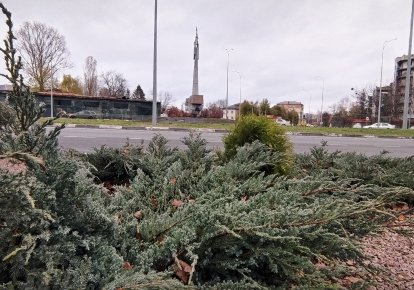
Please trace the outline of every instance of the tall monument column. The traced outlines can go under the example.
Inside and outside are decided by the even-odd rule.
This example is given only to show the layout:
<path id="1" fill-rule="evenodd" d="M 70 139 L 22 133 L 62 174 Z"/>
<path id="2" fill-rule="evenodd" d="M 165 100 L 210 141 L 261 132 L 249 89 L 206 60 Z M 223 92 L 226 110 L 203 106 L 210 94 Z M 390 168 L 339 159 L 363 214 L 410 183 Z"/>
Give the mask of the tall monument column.
<path id="1" fill-rule="evenodd" d="M 199 94 L 198 81 L 198 69 L 199 51 L 198 32 L 197 27 L 196 29 L 196 35 L 194 43 L 194 53 L 193 57 L 194 61 L 193 80 L 193 84 L 192 95 L 197 95 Z"/>
<path id="2" fill-rule="evenodd" d="M 194 63 L 193 78 L 192 95 L 188 98 L 186 100 L 186 105 L 187 111 L 189 111 L 193 117 L 199 116 L 203 108 L 203 95 L 199 95 L 199 87 L 198 70 L 199 50 L 199 46 L 198 31 L 196 27 L 196 34 L 194 44 L 194 50 L 193 55 Z"/>

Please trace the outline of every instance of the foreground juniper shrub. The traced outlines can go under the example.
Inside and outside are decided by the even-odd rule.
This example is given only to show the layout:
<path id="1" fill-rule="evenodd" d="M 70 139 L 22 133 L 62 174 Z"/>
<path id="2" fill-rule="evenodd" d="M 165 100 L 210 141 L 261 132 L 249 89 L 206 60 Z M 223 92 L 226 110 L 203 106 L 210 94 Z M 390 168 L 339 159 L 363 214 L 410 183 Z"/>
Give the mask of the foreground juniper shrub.
<path id="1" fill-rule="evenodd" d="M 117 185 L 126 184 L 135 177 L 137 166 L 139 156 L 142 154 L 142 146 L 134 146 L 130 144 L 127 144 L 121 148 L 109 148 L 104 145 L 99 148 L 95 148 L 93 152 L 84 155 L 82 159 L 92 165 L 93 167 L 91 171 L 97 179 L 98 183 L 109 183 L 113 185 Z"/>
<path id="2" fill-rule="evenodd" d="M 231 129 L 228 135 L 224 137 L 225 154 L 227 158 L 231 158 L 236 155 L 237 149 L 243 145 L 257 141 L 267 146 L 273 151 L 277 152 L 279 157 L 274 163 L 272 167 L 268 170 L 274 173 L 285 174 L 289 172 L 292 164 L 292 146 L 285 133 L 284 129 L 273 121 L 264 116 L 248 115 L 241 117 L 237 120 L 233 129 Z"/>

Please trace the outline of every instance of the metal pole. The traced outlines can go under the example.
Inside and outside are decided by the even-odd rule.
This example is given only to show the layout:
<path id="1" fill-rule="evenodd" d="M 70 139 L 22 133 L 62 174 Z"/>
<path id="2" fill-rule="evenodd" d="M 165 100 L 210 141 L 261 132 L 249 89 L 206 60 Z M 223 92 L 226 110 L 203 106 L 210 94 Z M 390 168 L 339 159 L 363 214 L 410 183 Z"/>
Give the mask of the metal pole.
<path id="1" fill-rule="evenodd" d="M 51 102 L 50 109 L 51 111 L 50 110 L 51 116 L 49 117 L 53 118 L 54 117 L 53 106 L 53 74 L 51 69 L 51 83 L 50 94 L 51 98 L 50 102 Z"/>
<path id="2" fill-rule="evenodd" d="M 157 123 L 157 0 L 155 0 L 155 4 L 154 23 L 154 48 L 153 69 L 153 99 L 152 118 L 152 126 L 155 126 Z"/>
<path id="3" fill-rule="evenodd" d="M 382 54 L 381 61 L 381 65 L 380 82 L 379 100 L 378 103 L 378 119 L 377 123 L 379 128 L 380 124 L 381 120 L 380 121 L 381 116 L 381 112 L 382 96 L 382 86 L 383 68 L 383 60 L 384 52 L 386 44 L 392 41 L 397 40 L 395 39 L 391 39 L 393 40 L 388 40 L 383 43 Z"/>
<path id="4" fill-rule="evenodd" d="M 414 8 L 414 0 L 412 2 L 411 20 L 410 23 L 409 47 L 407 64 L 406 79 L 405 94 L 404 101 L 403 118 L 403 122 L 402 129 L 406 129 L 408 128 L 407 123 L 408 112 L 408 108 L 409 98 L 411 86 L 411 60 L 412 40 L 413 28 Z"/>
<path id="5" fill-rule="evenodd" d="M 240 112 L 241 107 L 242 93 L 242 77 L 240 73 L 239 74 L 239 82 L 240 80 L 239 86 L 240 90 L 239 94 L 240 98 L 239 107 L 239 114 Z"/>
<path id="6" fill-rule="evenodd" d="M 324 93 L 324 79 L 322 79 L 323 83 L 322 89 L 321 104 L 321 120 L 320 124 L 322 127 L 323 123 L 323 109 Z"/>
<path id="7" fill-rule="evenodd" d="M 228 90 L 229 92 L 228 86 L 229 70 L 229 54 L 230 54 L 228 49 L 226 49 L 228 56 L 227 67 L 227 71 L 226 88 L 226 119 L 228 119 Z"/>
<path id="8" fill-rule="evenodd" d="M 240 100 L 239 105 L 239 116 L 241 116 L 241 111 L 242 95 L 242 76 L 240 72 L 236 71 L 233 71 L 239 75 L 239 96 Z"/>
<path id="9" fill-rule="evenodd" d="M 226 91 L 226 119 L 228 119 L 228 97 L 229 89 L 228 85 L 229 73 L 229 61 L 230 51 L 234 50 L 232 48 L 230 49 L 226 49 L 227 55 L 228 53 L 227 66 L 227 74 Z"/>
<path id="10" fill-rule="evenodd" d="M 382 52 L 381 66 L 380 81 L 379 99 L 378 104 L 378 116 L 377 127 L 381 126 L 380 125 L 381 112 L 382 96 L 382 85 L 383 67 L 383 56 L 386 43 L 387 42 L 384 42 Z"/>

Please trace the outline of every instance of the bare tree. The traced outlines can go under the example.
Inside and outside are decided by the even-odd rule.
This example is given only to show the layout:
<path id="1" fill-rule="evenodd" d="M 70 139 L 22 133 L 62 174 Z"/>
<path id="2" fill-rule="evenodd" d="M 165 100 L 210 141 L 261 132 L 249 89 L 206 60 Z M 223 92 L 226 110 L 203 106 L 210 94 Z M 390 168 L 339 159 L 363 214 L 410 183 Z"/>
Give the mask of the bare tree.
<path id="1" fill-rule="evenodd" d="M 56 29 L 37 22 L 24 22 L 17 34 L 18 40 L 18 50 L 22 57 L 24 64 L 23 68 L 29 79 L 30 83 L 41 91 L 44 91 L 46 82 L 50 81 L 53 75 L 60 70 L 71 66 L 69 59 L 69 51 L 67 50 L 66 43 L 64 36 L 58 33 Z"/>
<path id="2" fill-rule="evenodd" d="M 122 98 L 126 96 L 127 86 L 127 82 L 125 78 L 124 78 L 122 74 L 114 72 L 115 71 L 110 71 L 103 73 L 101 76 L 102 83 L 102 87 L 100 90 L 100 95 L 103 96 L 118 98 Z"/>
<path id="3" fill-rule="evenodd" d="M 92 56 L 88 56 L 85 61 L 84 72 L 84 94 L 88 96 L 97 96 L 98 90 L 98 82 L 97 65 L 97 61 Z"/>
<path id="4" fill-rule="evenodd" d="M 164 92 L 160 92 L 158 95 L 158 101 L 160 101 L 161 107 L 161 113 L 164 113 L 169 105 L 171 105 L 171 104 L 174 100 L 171 92 L 166 91 Z"/>
<path id="5" fill-rule="evenodd" d="M 167 91 L 159 91 L 157 95 L 157 102 L 160 102 L 161 109 L 161 113 L 164 113 L 166 110 L 175 100 L 173 97 L 171 92 Z M 152 101 L 153 99 L 153 93 L 152 91 L 148 91 L 146 100 L 148 101 Z"/>
<path id="6" fill-rule="evenodd" d="M 207 104 L 207 107 L 210 107 L 215 105 L 222 109 L 224 109 L 226 106 L 226 100 L 224 99 L 221 99 L 217 100 L 211 103 Z"/>

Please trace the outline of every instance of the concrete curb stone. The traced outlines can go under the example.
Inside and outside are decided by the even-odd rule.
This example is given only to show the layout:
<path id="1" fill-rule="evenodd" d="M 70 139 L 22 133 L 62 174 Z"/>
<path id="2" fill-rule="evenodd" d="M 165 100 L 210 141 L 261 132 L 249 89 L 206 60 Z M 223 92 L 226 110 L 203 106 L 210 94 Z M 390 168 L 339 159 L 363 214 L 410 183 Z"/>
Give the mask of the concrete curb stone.
<path id="1" fill-rule="evenodd" d="M 110 125 L 98 125 L 98 128 L 103 129 L 118 129 L 118 130 L 122 129 L 122 126 Z"/>
<path id="2" fill-rule="evenodd" d="M 168 127 L 145 127 L 146 130 L 153 131 L 168 131 L 171 129 Z"/>
<path id="3" fill-rule="evenodd" d="M 146 130 L 146 128 L 142 126 L 122 126 L 121 129 L 126 130 Z"/>

